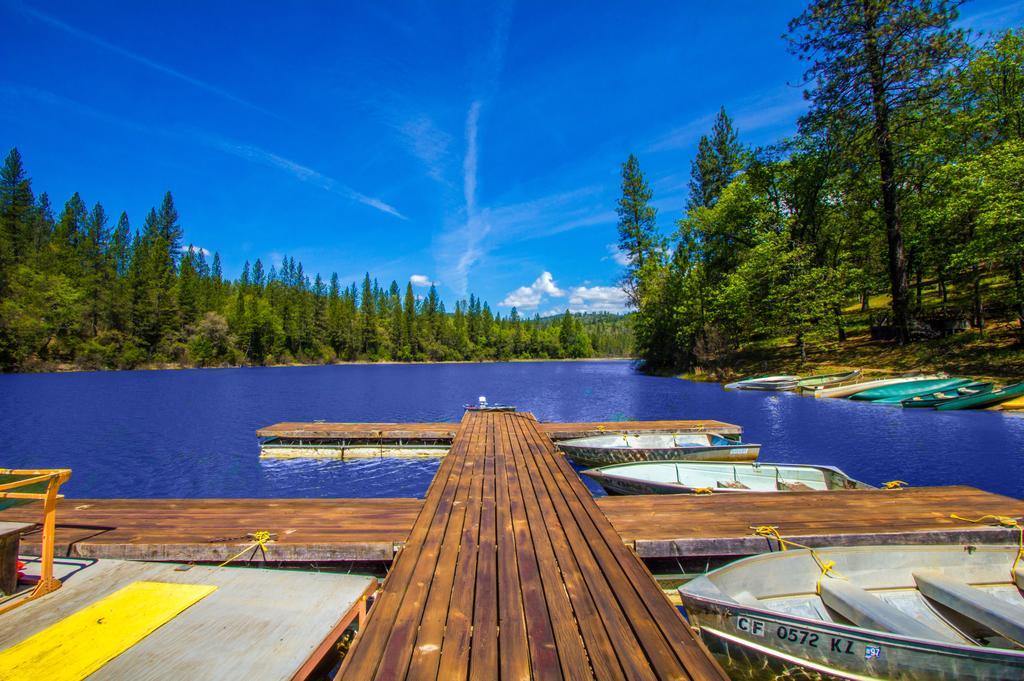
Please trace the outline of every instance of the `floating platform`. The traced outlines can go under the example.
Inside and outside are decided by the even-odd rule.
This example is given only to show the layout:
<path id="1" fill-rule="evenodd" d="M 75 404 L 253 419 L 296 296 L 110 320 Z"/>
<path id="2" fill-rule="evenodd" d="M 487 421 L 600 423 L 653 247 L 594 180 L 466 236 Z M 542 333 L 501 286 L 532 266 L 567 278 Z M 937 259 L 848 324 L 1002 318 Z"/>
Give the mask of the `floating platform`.
<path id="1" fill-rule="evenodd" d="M 8 657 L 19 658 L 26 669 L 3 669 L 0 678 L 20 678 L 34 666 L 51 665 L 50 670 L 35 678 L 81 678 L 69 668 L 88 664 L 91 654 L 102 664 L 88 679 L 180 679 L 220 681 L 224 679 L 273 680 L 304 679 L 331 662 L 329 653 L 345 628 L 364 615 L 366 599 L 378 586 L 374 578 L 343 574 L 189 566 L 109 560 L 57 559 L 54 564 L 55 575 L 63 580 L 62 588 L 3 615 L 0 630 L 0 659 L 9 664 Z M 107 605 L 112 594 L 140 582 L 196 586 L 209 593 L 147 633 L 145 629 L 133 632 L 146 607 L 144 598 L 126 613 Z M 109 632 L 87 620 L 72 627 L 68 617 L 94 604 L 110 619 Z M 10 649 L 55 625 L 77 641 L 53 640 L 58 631 L 52 629 L 23 645 L 19 655 Z M 91 650 L 68 648 L 87 640 Z M 51 666 L 60 660 L 60 670 Z"/>
<path id="2" fill-rule="evenodd" d="M 765 539 L 754 536 L 750 527 L 774 524 L 786 538 L 814 545 L 861 545 L 891 543 L 1012 543 L 1018 540 L 1017 530 L 955 520 L 951 514 L 974 518 L 992 514 L 1024 517 L 1024 501 L 961 486 L 830 492 L 798 492 L 758 495 L 669 495 L 597 498 L 597 503 L 625 544 L 643 558 L 747 556 L 772 549 Z M 280 563 L 391 561 L 408 537 L 424 501 L 416 499 L 66 499 L 58 502 L 56 550 L 59 556 L 214 563 L 225 560 L 251 541 L 248 534 L 265 529 L 275 536 L 265 552 L 244 556 L 241 561 Z M 0 511 L 0 521 L 37 523 L 40 514 L 35 504 Z M 38 555 L 38 531 L 23 536 L 22 552 Z"/>
<path id="3" fill-rule="evenodd" d="M 455 436 L 458 423 L 362 423 L 284 422 L 258 429 L 255 433 L 260 440 L 260 458 L 358 458 L 442 456 L 447 453 Z M 625 421 L 582 423 L 541 423 L 538 428 L 554 441 L 604 434 L 634 434 L 700 432 L 711 431 L 729 437 L 738 437 L 742 432 L 742 427 L 713 420 L 667 420 L 663 421 Z"/>

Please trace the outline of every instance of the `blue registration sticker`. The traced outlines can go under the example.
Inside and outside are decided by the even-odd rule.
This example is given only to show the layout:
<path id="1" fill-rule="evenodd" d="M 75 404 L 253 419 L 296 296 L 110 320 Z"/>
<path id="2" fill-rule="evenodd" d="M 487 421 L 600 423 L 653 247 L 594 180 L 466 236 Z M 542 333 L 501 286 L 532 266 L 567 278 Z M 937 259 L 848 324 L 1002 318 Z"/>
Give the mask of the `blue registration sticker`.
<path id="1" fill-rule="evenodd" d="M 869 646 L 865 646 L 865 660 L 880 659 L 882 650 L 880 646 Z"/>

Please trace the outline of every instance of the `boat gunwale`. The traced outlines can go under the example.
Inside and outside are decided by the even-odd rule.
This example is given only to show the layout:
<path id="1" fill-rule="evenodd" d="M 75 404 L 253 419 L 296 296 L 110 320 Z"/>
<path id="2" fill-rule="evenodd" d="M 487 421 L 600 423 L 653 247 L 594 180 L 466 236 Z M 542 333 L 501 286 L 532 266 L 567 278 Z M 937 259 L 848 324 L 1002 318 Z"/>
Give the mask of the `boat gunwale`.
<path id="1" fill-rule="evenodd" d="M 732 467 L 739 466 L 772 466 L 786 468 L 807 468 L 837 474 L 846 480 L 864 488 L 874 489 L 878 488 L 853 478 L 835 466 L 804 464 L 780 464 L 772 462 L 748 461 L 712 461 L 690 460 L 649 460 L 647 461 L 632 461 L 595 467 L 580 471 L 580 475 L 586 475 L 599 484 L 601 479 L 610 478 L 627 481 L 634 481 L 655 486 L 679 489 L 681 494 L 691 493 L 695 490 L 704 488 L 682 483 L 637 479 L 605 472 L 605 469 L 637 466 L 671 464 Z M 712 488 L 712 493 L 759 493 L 772 494 L 781 493 L 834 492 L 851 491 L 859 488 L 833 488 L 827 487 L 823 490 L 818 489 L 802 490 L 785 490 L 722 488 Z"/>
<path id="2" fill-rule="evenodd" d="M 708 596 L 695 594 L 688 592 L 683 596 L 684 585 L 677 589 L 684 602 L 682 606 L 690 614 L 685 602 L 686 598 L 717 606 L 728 611 L 743 611 L 742 614 L 760 619 L 768 619 L 783 620 L 825 629 L 835 629 L 852 638 L 878 640 L 879 643 L 885 643 L 884 639 L 892 639 L 895 644 L 913 644 L 905 647 L 926 647 L 935 648 L 937 652 L 947 651 L 951 648 L 963 653 L 967 657 L 977 657 L 977 653 L 981 652 L 998 659 L 1010 654 L 1024 662 L 1024 649 L 991 648 L 978 645 L 948 643 L 849 625 L 764 609 L 732 601 L 725 601 Z M 700 629 L 699 623 L 695 628 Z"/>

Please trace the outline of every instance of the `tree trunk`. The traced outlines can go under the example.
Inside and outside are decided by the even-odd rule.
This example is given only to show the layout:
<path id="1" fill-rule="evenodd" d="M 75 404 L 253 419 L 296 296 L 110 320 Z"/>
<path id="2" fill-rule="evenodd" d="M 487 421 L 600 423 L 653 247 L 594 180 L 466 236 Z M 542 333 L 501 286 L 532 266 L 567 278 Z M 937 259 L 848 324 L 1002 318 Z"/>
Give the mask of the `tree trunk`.
<path id="1" fill-rule="evenodd" d="M 941 298 L 941 302 L 942 312 L 945 313 L 948 300 L 948 292 L 944 275 L 944 274 L 941 270 L 938 274 L 938 286 Z"/>
<path id="2" fill-rule="evenodd" d="M 841 309 L 839 305 L 836 305 L 834 309 L 834 313 L 836 317 L 837 329 L 837 337 L 839 342 L 844 342 L 848 339 L 843 324 Z"/>
<path id="3" fill-rule="evenodd" d="M 972 294 L 972 324 L 977 328 L 983 332 L 984 328 L 984 319 L 982 298 L 980 290 L 981 272 L 981 268 L 975 268 L 973 279 Z"/>
<path id="4" fill-rule="evenodd" d="M 916 314 L 920 315 L 922 310 L 922 286 L 923 288 L 922 273 L 919 267 L 915 273 L 916 301 Z"/>
<path id="5" fill-rule="evenodd" d="M 891 307 L 897 340 L 901 345 L 909 341 L 907 260 L 903 240 L 902 228 L 898 207 L 895 155 L 889 122 L 889 114 L 884 70 L 877 46 L 877 18 L 865 35 L 865 49 L 872 93 L 872 104 L 874 120 L 874 143 L 880 171 L 880 188 L 882 200 L 882 210 L 888 245 L 888 264 L 891 292 Z"/>
<path id="6" fill-rule="evenodd" d="M 868 312 L 870 308 L 870 292 L 868 289 L 864 289 L 861 293 L 861 312 L 864 313 Z"/>

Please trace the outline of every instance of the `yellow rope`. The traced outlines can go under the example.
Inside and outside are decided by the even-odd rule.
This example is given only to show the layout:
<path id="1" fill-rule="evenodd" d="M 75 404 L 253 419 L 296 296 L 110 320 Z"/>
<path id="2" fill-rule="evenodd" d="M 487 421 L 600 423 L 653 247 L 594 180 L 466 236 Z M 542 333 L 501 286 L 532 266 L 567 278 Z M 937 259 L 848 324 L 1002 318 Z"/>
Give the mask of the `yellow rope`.
<path id="1" fill-rule="evenodd" d="M 1010 578 L 1011 582 L 1015 582 L 1016 578 L 1016 569 L 1021 560 L 1024 555 L 1024 525 L 1021 525 L 1019 521 L 1013 517 L 989 514 L 972 519 L 954 513 L 950 516 L 951 518 L 977 524 L 993 524 L 1007 528 L 1014 528 L 1018 530 L 1018 550 L 1010 571 Z"/>
<path id="2" fill-rule="evenodd" d="M 708 494 L 713 494 L 713 489 L 709 487 L 701 487 L 699 488 L 695 488 L 693 492 L 695 494 L 701 495 Z"/>
<path id="3" fill-rule="evenodd" d="M 257 547 L 265 554 L 266 545 L 272 538 L 271 532 L 260 530 L 249 535 L 253 538 L 254 542 L 246 547 L 242 550 L 219 565 L 218 567 L 223 567 L 240 557 L 248 551 Z"/>
<path id="4" fill-rule="evenodd" d="M 826 576 L 842 579 L 847 579 L 835 570 L 835 562 L 822 559 L 812 547 L 789 540 L 783 539 L 776 526 L 763 525 L 761 526 L 750 526 L 755 535 L 775 539 L 782 551 L 788 550 L 789 546 L 793 546 L 807 550 L 812 558 L 819 567 L 820 573 L 816 582 L 816 593 L 820 594 L 821 582 L 822 578 Z"/>
<path id="5" fill-rule="evenodd" d="M 892 490 L 897 490 L 909 485 L 905 481 L 899 480 L 891 480 L 883 483 L 883 489 Z"/>

